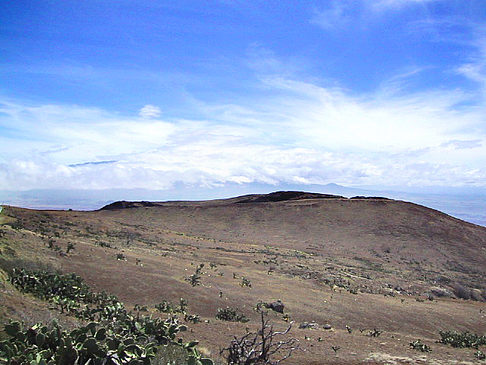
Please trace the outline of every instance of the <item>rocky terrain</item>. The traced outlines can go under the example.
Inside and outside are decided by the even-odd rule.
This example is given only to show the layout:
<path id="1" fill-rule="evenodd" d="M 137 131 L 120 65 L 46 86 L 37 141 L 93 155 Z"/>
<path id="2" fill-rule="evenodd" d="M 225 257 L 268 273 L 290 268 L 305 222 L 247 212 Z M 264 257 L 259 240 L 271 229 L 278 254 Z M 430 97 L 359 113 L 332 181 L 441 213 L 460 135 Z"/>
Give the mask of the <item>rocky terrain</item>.
<path id="1" fill-rule="evenodd" d="M 480 360 L 483 348 L 456 348 L 436 341 L 441 339 L 439 331 L 469 331 L 484 336 L 486 329 L 486 228 L 467 223 L 423 206 L 379 197 L 357 197 L 349 199 L 340 196 L 300 192 L 277 192 L 263 195 L 250 195 L 228 199 L 192 202 L 116 202 L 96 211 L 38 211 L 6 206 L 0 214 L 0 253 L 1 273 L 0 320 L 5 323 L 11 318 L 21 320 L 28 324 L 57 318 L 67 326 L 75 326 L 80 320 L 59 311 L 50 304 L 17 290 L 8 280 L 8 273 L 15 267 L 77 273 L 92 289 L 116 295 L 126 307 L 145 306 L 148 313 L 166 319 L 162 303 L 178 303 L 182 297 L 187 303 L 187 313 L 198 316 L 199 321 L 187 324 L 191 330 L 181 334 L 185 341 L 199 339 L 202 353 L 224 364 L 219 350 L 228 345 L 234 335 L 240 336 L 259 327 L 259 309 L 268 304 L 268 318 L 277 329 L 284 329 L 293 321 L 292 328 L 286 336 L 298 340 L 300 346 L 285 363 L 293 364 L 360 363 L 473 363 Z M 216 316 L 228 307 L 248 319 L 245 323 L 222 320 Z M 420 351 L 422 343 L 431 348 L 432 352 Z"/>

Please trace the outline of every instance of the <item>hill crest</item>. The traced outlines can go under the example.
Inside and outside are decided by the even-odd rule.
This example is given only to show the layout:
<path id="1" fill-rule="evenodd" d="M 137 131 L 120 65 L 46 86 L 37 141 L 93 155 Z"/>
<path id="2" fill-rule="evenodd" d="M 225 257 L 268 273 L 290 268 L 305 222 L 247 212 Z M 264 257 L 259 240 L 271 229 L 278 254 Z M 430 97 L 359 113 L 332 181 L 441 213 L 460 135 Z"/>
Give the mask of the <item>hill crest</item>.
<path id="1" fill-rule="evenodd" d="M 231 198 L 199 201 L 170 201 L 162 202 L 140 201 L 117 201 L 100 208 L 100 210 L 109 210 L 158 206 L 170 204 L 192 204 L 205 203 L 228 204 L 266 203 L 301 200 L 316 199 L 369 199 L 392 200 L 384 197 L 373 197 L 357 196 L 349 198 L 339 195 L 298 191 L 278 191 L 265 194 L 252 194 L 239 196 Z"/>

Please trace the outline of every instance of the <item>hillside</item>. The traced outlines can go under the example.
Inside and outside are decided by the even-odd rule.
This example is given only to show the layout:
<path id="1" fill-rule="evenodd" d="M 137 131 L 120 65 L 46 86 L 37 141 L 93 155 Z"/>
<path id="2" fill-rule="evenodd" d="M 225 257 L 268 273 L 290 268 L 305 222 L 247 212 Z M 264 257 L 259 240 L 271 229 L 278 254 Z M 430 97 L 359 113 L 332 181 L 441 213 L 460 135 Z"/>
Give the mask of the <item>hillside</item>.
<path id="1" fill-rule="evenodd" d="M 233 334 L 243 334 L 246 327 L 255 328 L 258 314 L 252 308 L 260 301 L 269 302 L 280 298 L 285 305 L 285 312 L 295 324 L 291 334 L 299 339 L 302 347 L 287 363 L 385 363 L 389 361 L 435 361 L 442 364 L 458 360 L 474 361 L 472 349 L 456 349 L 435 343 L 440 329 L 486 333 L 486 228 L 467 223 L 434 210 L 410 203 L 377 197 L 357 197 L 349 199 L 339 196 L 299 192 L 278 192 L 209 201 L 187 202 L 116 202 L 94 212 L 60 211 L 36 211 L 6 206 L 0 217 L 0 251 L 2 267 L 6 270 L 13 265 L 43 266 L 79 274 L 93 288 L 116 294 L 128 307 L 137 304 L 147 305 L 155 316 L 154 306 L 164 300 L 176 302 L 182 297 L 188 300 L 190 313 L 198 313 L 204 322 L 190 325 L 192 331 L 183 336 L 198 338 L 215 359 L 220 349 L 229 343 Z M 39 301 L 27 298 L 4 283 L 0 300 L 2 321 L 10 317 L 32 322 L 57 315 Z M 215 319 L 216 310 L 227 306 L 238 308 L 252 320 L 244 325 Z M 430 354 L 410 349 L 409 343 L 419 338 L 434 348 Z M 200 285 L 192 286 L 187 280 L 201 264 Z M 270 313 L 271 320 L 279 327 L 286 326 L 281 314 Z M 300 323 L 314 321 L 320 325 L 319 329 L 298 329 Z M 384 332 L 378 337 L 366 336 L 373 328 Z M 65 255 L 69 243 L 76 247 Z M 333 351 L 330 346 L 340 346 L 339 351 Z M 330 325 L 331 329 L 323 330 L 322 325 Z M 349 334 L 346 326 L 354 330 Z"/>

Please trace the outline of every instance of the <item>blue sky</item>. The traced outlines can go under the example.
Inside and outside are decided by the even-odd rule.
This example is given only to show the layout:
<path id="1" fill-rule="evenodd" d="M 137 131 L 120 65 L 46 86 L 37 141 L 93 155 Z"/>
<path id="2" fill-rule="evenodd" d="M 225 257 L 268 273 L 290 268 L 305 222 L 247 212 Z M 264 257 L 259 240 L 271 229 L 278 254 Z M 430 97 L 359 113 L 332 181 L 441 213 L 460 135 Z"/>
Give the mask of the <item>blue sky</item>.
<path id="1" fill-rule="evenodd" d="M 397 0 L 308 1 L 93 1 L 19 1 L 4 1 L 0 6 L 0 190 L 59 189 L 172 189 L 179 184 L 202 188 L 266 183 L 272 186 L 339 183 L 344 185 L 385 188 L 462 187 L 486 187 L 486 1 Z"/>

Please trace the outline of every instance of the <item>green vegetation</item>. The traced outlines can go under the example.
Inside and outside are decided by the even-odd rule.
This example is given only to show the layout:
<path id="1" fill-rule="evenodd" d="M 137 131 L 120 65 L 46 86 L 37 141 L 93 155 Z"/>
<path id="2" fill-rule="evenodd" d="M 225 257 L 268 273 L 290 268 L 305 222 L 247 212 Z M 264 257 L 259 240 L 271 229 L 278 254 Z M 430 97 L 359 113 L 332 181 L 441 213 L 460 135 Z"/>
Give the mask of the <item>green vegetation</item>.
<path id="1" fill-rule="evenodd" d="M 384 331 L 378 330 L 375 328 L 374 329 L 369 331 L 367 334 L 367 336 L 372 337 L 379 337 L 382 333 Z"/>
<path id="2" fill-rule="evenodd" d="M 80 364 L 90 363 L 95 364 L 150 364 L 150 358 L 154 357 L 157 344 L 139 336 L 117 332 L 110 328 L 105 327 L 93 322 L 69 332 L 64 331 L 55 321 L 50 328 L 41 324 L 37 324 L 27 329 L 22 328 L 20 322 L 11 322 L 4 327 L 9 339 L 0 343 L 0 360 L 9 364 Z"/>
<path id="3" fill-rule="evenodd" d="M 420 339 L 417 340 L 412 342 L 411 341 L 410 346 L 411 348 L 422 352 L 431 352 L 431 350 L 430 346 L 426 345 L 427 344 L 422 343 Z"/>
<path id="4" fill-rule="evenodd" d="M 252 284 L 251 286 L 251 282 L 248 278 L 244 277 L 243 276 L 241 281 L 240 286 L 245 287 L 245 286 L 251 288 Z"/>
<path id="5" fill-rule="evenodd" d="M 201 279 L 202 269 L 204 268 L 205 264 L 203 263 L 201 263 L 196 269 L 195 273 L 184 279 L 189 282 L 192 286 L 196 286 L 201 285 Z"/>
<path id="6" fill-rule="evenodd" d="M 460 348 L 473 348 L 478 349 L 479 346 L 486 345 L 486 335 L 481 336 L 477 334 L 471 333 L 467 331 L 462 333 L 454 331 L 439 331 L 441 338 L 438 342 L 444 344 L 448 344 L 453 347 Z"/>
<path id="7" fill-rule="evenodd" d="M 236 308 L 227 307 L 225 308 L 218 308 L 218 310 L 216 316 L 217 319 L 225 321 L 240 322 L 244 323 L 249 321 L 249 319 L 242 313 Z"/>
<path id="8" fill-rule="evenodd" d="M 196 314 L 192 315 L 186 314 L 184 316 L 184 320 L 187 322 L 191 322 L 195 324 L 201 322 L 200 316 Z"/>
<path id="9" fill-rule="evenodd" d="M 101 247 L 108 248 L 113 248 L 110 243 L 108 243 L 103 241 L 100 241 L 96 242 L 96 246 L 97 245 Z"/>
<path id="10" fill-rule="evenodd" d="M 179 303 L 179 305 L 177 306 L 173 304 L 169 301 L 165 300 L 155 305 L 155 309 L 163 313 L 179 313 L 186 314 L 186 311 L 188 303 L 186 299 L 182 298 L 180 298 Z"/>
<path id="11" fill-rule="evenodd" d="M 75 249 L 75 245 L 72 243 L 68 243 L 66 250 L 66 254 L 68 254 L 70 251 Z"/>
<path id="12" fill-rule="evenodd" d="M 159 312 L 166 313 L 172 313 L 176 312 L 176 311 L 173 306 L 169 301 L 163 300 L 163 301 L 155 305 L 155 310 L 156 308 Z"/>
<path id="13" fill-rule="evenodd" d="M 52 328 L 39 324 L 25 330 L 19 322 L 12 322 L 5 327 L 5 332 L 10 338 L 0 343 L 0 360 L 10 364 L 87 364 L 149 364 L 160 346 L 175 345 L 182 347 L 186 352 L 186 357 L 189 364 L 212 365 L 212 360 L 202 358 L 196 349 L 197 341 L 186 343 L 176 337 L 179 332 L 187 330 L 186 326 L 180 325 L 176 316 L 165 320 L 139 315 L 143 308 L 139 306 L 137 315 L 133 316 L 115 296 L 92 292 L 80 277 L 73 274 L 65 275 L 43 271 L 29 271 L 22 269 L 13 269 L 10 275 L 10 282 L 20 290 L 57 305 L 60 310 L 81 319 L 91 321 L 88 325 L 80 327 L 68 333 L 57 324 L 53 324 Z M 181 301 L 181 308 L 188 303 Z"/>
<path id="14" fill-rule="evenodd" d="M 486 353 L 485 355 L 482 351 L 478 350 L 475 352 L 475 356 L 478 360 L 483 361 L 481 360 L 486 360 Z"/>

